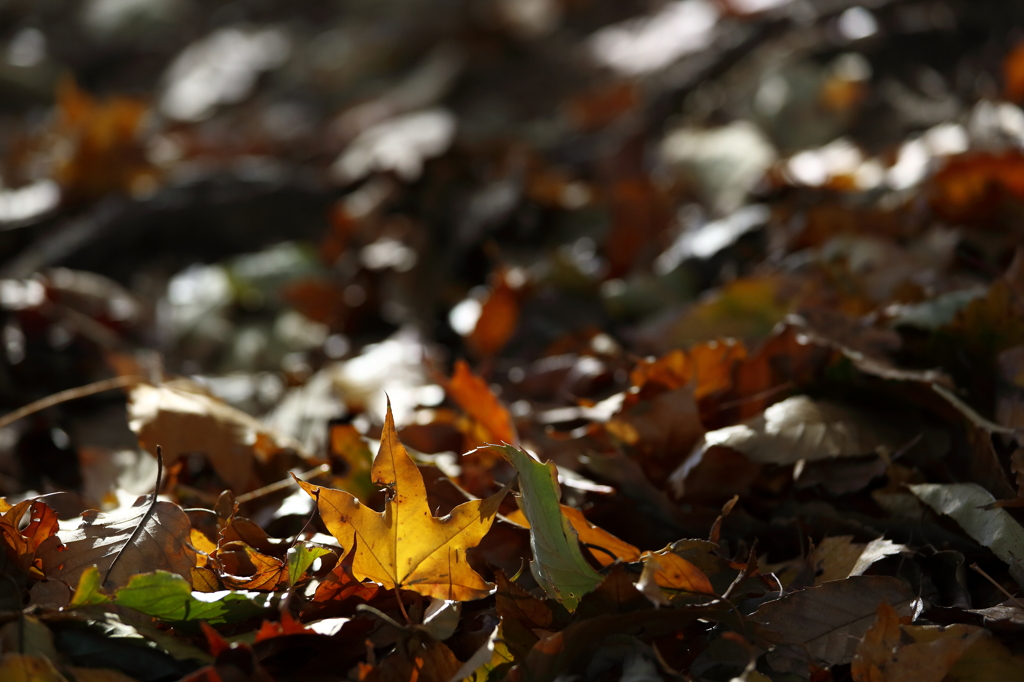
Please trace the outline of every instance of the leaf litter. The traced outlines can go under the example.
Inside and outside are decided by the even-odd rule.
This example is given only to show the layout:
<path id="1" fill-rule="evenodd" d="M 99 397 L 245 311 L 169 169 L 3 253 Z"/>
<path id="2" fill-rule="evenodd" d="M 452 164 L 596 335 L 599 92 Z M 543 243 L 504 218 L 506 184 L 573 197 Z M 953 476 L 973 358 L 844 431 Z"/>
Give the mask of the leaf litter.
<path id="1" fill-rule="evenodd" d="M 685 0 L 659 4 L 543 0 L 314 6 L 240 2 L 202 6 L 171 0 L 54 13 L 29 3 L 4 8 L 0 188 L 0 402 L 0 678 L 62 681 L 422 680 L 967 681 L 1016 679 L 1024 662 L 1024 252 L 1019 219 L 1024 205 L 1022 8 L 1013 0 L 845 3 Z"/>

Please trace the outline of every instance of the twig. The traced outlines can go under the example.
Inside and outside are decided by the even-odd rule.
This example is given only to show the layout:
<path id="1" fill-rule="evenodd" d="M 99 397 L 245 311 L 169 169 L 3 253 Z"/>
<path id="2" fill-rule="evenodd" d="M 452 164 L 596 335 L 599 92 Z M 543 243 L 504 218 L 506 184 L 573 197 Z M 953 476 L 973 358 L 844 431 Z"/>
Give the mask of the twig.
<path id="1" fill-rule="evenodd" d="M 131 534 L 128 540 L 119 550 L 104 575 L 102 583 L 105 587 L 113 569 L 117 564 L 123 555 L 126 548 L 135 542 L 143 527 L 154 512 L 161 486 L 163 467 L 163 459 L 161 445 L 156 445 L 156 452 L 158 463 L 158 468 L 156 481 L 151 501 L 147 509 Z"/>
<path id="2" fill-rule="evenodd" d="M 295 485 L 295 478 L 288 478 L 276 482 L 247 493 L 237 496 L 235 499 L 238 504 L 243 504 L 258 498 L 278 491 L 283 490 Z M 299 480 L 306 481 L 320 474 L 329 473 L 330 469 L 330 465 L 326 463 L 296 476 Z"/>
<path id="3" fill-rule="evenodd" d="M 76 399 L 104 392 L 110 390 L 131 386 L 146 381 L 143 377 L 131 375 L 110 378 L 56 393 L 36 401 L 5 415 L 0 418 L 0 428 L 6 427 L 22 418 L 56 405 Z"/>
<path id="4" fill-rule="evenodd" d="M 1024 604 L 1019 599 L 1015 597 L 990 576 L 976 563 L 973 563 L 970 567 L 981 575 L 1000 591 L 1017 605 L 1023 609 L 1024 609 Z"/>

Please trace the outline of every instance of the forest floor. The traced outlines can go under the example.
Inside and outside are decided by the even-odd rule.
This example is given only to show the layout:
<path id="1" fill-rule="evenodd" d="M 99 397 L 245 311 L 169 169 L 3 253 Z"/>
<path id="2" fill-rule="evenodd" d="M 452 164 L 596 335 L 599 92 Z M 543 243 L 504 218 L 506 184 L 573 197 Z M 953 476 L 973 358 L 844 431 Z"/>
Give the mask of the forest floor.
<path id="1" fill-rule="evenodd" d="M 169 0 L 0 2 L 0 512 L 0 679 L 74 682 L 576 680 L 975 682 L 1018 679 L 1024 666 L 1024 86 L 1024 5 L 1014 0 L 384 0 L 351 3 Z"/>

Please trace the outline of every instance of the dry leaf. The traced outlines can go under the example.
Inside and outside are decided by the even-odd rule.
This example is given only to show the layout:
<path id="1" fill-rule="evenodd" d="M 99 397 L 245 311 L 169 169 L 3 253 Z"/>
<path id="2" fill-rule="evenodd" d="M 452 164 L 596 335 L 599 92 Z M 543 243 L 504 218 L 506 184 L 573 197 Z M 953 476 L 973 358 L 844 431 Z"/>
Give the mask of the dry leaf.
<path id="1" fill-rule="evenodd" d="M 787 465 L 802 460 L 813 461 L 821 459 L 861 455 L 876 452 L 893 452 L 904 444 L 905 439 L 899 431 L 861 410 L 827 400 L 815 400 L 806 396 L 795 396 L 770 406 L 762 415 L 742 424 L 705 433 L 703 448 L 718 446 L 727 447 L 740 452 L 755 462 Z"/>
<path id="2" fill-rule="evenodd" d="M 485 357 L 496 355 L 512 337 L 517 328 L 519 316 L 519 294 L 510 286 L 506 272 L 500 271 L 495 274 L 496 282 L 483 302 L 480 315 L 473 330 L 466 341 L 477 355 Z"/>
<path id="3" fill-rule="evenodd" d="M 914 612 L 915 595 L 909 586 L 896 578 L 885 576 L 862 576 L 826 583 L 817 587 L 802 590 L 762 605 L 752 617 L 763 629 L 762 633 L 768 641 L 779 644 L 794 644 L 802 647 L 815 659 L 829 665 L 845 664 L 851 661 L 857 649 L 858 642 L 872 626 L 878 605 L 883 602 L 892 605 L 898 614 L 908 615 Z M 784 665 L 775 664 L 781 669 L 785 669 Z"/>
<path id="4" fill-rule="evenodd" d="M 387 588 L 405 588 L 435 598 L 464 601 L 480 598 L 490 594 L 492 586 L 471 568 L 466 557 L 466 549 L 477 545 L 490 528 L 506 489 L 485 500 L 474 500 L 458 505 L 446 516 L 439 518 L 433 516 L 428 505 L 422 475 L 398 438 L 389 404 L 379 451 L 371 468 L 374 483 L 388 488 L 391 494 L 381 514 L 364 505 L 349 493 L 299 481 L 299 485 L 317 501 L 322 519 L 346 553 L 354 551 L 353 572 L 358 580 L 371 579 Z"/>
<path id="5" fill-rule="evenodd" d="M 486 436 L 480 444 L 491 443 L 506 443 L 515 445 L 519 442 L 510 412 L 494 394 L 483 378 L 473 373 L 465 361 L 459 359 L 455 364 L 453 375 L 446 385 L 446 390 L 453 400 L 471 417 L 487 431 Z"/>
<path id="6" fill-rule="evenodd" d="M 192 570 L 196 565 L 196 554 L 189 544 L 192 525 L 183 510 L 170 502 L 158 501 L 151 505 L 146 497 L 140 497 L 135 506 L 109 513 L 86 511 L 81 526 L 71 530 L 62 530 L 41 544 L 37 553 L 42 562 L 46 578 L 60 580 L 72 586 L 77 585 L 84 570 L 95 565 L 105 577 L 104 585 L 118 587 L 125 586 L 133 575 L 161 570 L 177 573 L 190 582 Z M 141 525 L 140 533 L 134 532 Z"/>
<path id="7" fill-rule="evenodd" d="M 157 444 L 163 447 L 169 466 L 181 456 L 194 453 L 205 454 L 220 478 L 236 493 L 246 492 L 259 486 L 254 473 L 254 459 L 265 460 L 280 450 L 291 449 L 301 453 L 302 447 L 291 439 L 276 434 L 254 418 L 207 394 L 201 387 L 186 381 L 175 381 L 158 386 L 140 384 L 131 389 L 128 410 L 131 429 L 136 433 L 143 448 L 154 454 Z"/>

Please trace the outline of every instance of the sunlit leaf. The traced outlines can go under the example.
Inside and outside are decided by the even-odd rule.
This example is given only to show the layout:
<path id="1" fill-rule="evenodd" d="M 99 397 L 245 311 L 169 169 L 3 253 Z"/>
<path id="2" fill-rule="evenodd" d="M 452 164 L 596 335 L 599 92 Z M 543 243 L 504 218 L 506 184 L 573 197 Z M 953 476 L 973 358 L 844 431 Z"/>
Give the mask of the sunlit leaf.
<path id="1" fill-rule="evenodd" d="M 358 580 L 369 578 L 389 588 L 402 588 L 442 599 L 465 601 L 483 597 L 490 593 L 492 587 L 469 566 L 465 550 L 477 545 L 490 528 L 506 490 L 501 491 L 490 498 L 463 503 L 441 518 L 434 517 L 428 505 L 422 475 L 398 438 L 389 406 L 382 436 L 381 446 L 373 465 L 372 476 L 377 484 L 388 488 L 392 495 L 381 514 L 363 505 L 349 493 L 299 481 L 299 485 L 317 502 L 322 519 L 346 553 L 354 551 L 353 572 Z"/>
<path id="2" fill-rule="evenodd" d="M 560 490 L 554 465 L 540 463 L 522 451 L 510 446 L 504 446 L 500 449 L 519 473 L 521 493 L 518 501 L 530 525 L 531 548 L 534 556 L 530 569 L 537 581 L 552 598 L 556 599 L 570 610 L 574 610 L 583 596 L 597 588 L 603 577 L 586 561 L 579 547 L 578 535 L 560 509 Z"/>

